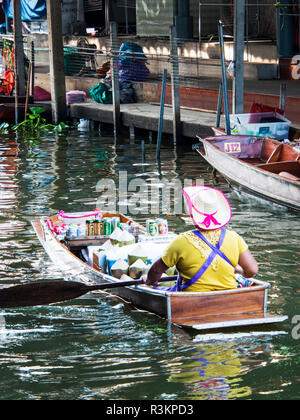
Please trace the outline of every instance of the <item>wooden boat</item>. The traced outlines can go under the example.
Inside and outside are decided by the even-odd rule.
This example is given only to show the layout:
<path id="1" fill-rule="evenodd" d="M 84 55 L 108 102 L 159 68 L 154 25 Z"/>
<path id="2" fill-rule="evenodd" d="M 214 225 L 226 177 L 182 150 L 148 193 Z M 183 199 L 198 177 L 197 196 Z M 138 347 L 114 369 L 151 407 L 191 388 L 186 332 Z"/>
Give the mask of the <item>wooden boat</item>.
<path id="1" fill-rule="evenodd" d="M 195 293 L 171 292 L 152 288 L 145 285 L 138 285 L 113 289 L 113 294 L 131 303 L 136 307 L 153 313 L 179 326 L 190 327 L 201 330 L 230 327 L 237 327 L 276 323 L 284 321 L 288 317 L 267 315 L 267 300 L 270 284 L 255 279 L 251 287 L 223 291 Z M 58 215 L 47 219 L 43 219 L 32 222 L 33 226 L 38 238 L 54 264 L 65 273 L 66 279 L 79 281 L 88 284 L 103 284 L 103 282 L 112 283 L 120 281 L 109 275 L 100 272 L 97 266 L 90 266 L 79 257 L 81 251 L 92 245 L 98 246 L 109 238 L 106 236 L 102 236 L 59 241 L 52 229 L 58 223 Z M 122 223 L 132 223 L 131 219 L 119 214 L 105 213 L 103 217 L 112 217 L 119 216 Z"/>
<path id="2" fill-rule="evenodd" d="M 216 170 L 223 175 L 231 185 L 241 187 L 248 192 L 254 194 L 263 198 L 298 211 L 300 210 L 300 154 L 287 144 L 284 144 L 272 139 L 249 136 L 220 136 L 200 139 L 200 143 L 193 147 L 200 155 L 204 159 Z"/>
<path id="3" fill-rule="evenodd" d="M 0 105 L 0 121 L 5 122 L 10 122 L 15 121 L 15 104 L 13 103 L 5 103 L 1 104 Z M 23 104 L 19 104 L 18 108 L 18 112 L 22 121 L 25 116 L 25 105 Z"/>

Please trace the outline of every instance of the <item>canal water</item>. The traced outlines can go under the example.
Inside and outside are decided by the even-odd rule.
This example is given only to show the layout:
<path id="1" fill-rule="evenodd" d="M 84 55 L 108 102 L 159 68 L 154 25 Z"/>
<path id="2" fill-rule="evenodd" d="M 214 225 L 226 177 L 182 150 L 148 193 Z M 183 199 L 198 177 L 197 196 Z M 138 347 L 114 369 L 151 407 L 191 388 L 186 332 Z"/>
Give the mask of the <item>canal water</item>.
<path id="1" fill-rule="evenodd" d="M 71 301 L 50 306 L 0 310 L 0 399 L 119 400 L 163 400 L 250 399 L 300 399 L 300 301 L 299 266 L 299 240 L 300 226 L 299 215 L 284 209 L 231 190 L 222 178 L 214 176 L 210 167 L 197 156 L 189 143 L 176 149 L 167 140 L 163 143 L 160 166 L 156 164 L 154 143 L 142 135 L 133 141 L 125 137 L 116 141 L 113 137 L 75 130 L 66 136 L 50 136 L 36 140 L 17 139 L 6 134 L 0 137 L 0 284 L 54 280 L 64 280 L 64 276 L 48 258 L 37 239 L 30 224 L 31 220 L 63 210 L 76 211 L 95 208 L 103 178 L 118 186 L 120 171 L 136 186 L 143 180 L 147 185 L 158 184 L 164 181 L 183 183 L 184 179 L 192 180 L 201 179 L 208 185 L 217 187 L 225 192 L 233 208 L 232 227 L 244 237 L 260 264 L 259 278 L 270 282 L 272 286 L 269 296 L 269 309 L 271 313 L 289 316 L 289 320 L 278 326 L 226 331 L 205 334 L 168 325 L 165 321 L 151 314 L 139 311 L 110 296 L 104 295 L 94 297 L 90 295 Z M 170 228 L 179 233 L 191 227 L 185 214 L 172 214 L 172 209 L 165 208 L 165 200 L 160 198 L 160 214 L 168 217 Z M 144 196 L 142 213 L 132 216 L 143 223 L 148 218 L 146 211 L 155 201 L 148 191 L 140 191 Z M 133 212 L 133 202 L 128 200 L 128 210 Z M 141 140 L 145 140 L 145 157 L 142 152 Z"/>

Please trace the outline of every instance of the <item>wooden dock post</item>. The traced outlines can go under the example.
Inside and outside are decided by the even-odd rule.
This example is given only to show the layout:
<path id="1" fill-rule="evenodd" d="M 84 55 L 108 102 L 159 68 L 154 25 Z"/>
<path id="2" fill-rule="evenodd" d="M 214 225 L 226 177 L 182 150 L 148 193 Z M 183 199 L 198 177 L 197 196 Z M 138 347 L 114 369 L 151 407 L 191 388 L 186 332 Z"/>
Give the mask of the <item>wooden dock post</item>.
<path id="1" fill-rule="evenodd" d="M 172 69 L 171 74 L 172 91 L 173 113 L 173 131 L 174 143 L 180 142 L 181 138 L 181 122 L 180 99 L 180 87 L 179 74 L 178 51 L 178 46 L 176 26 L 172 26 L 170 30 L 170 52 Z"/>
<path id="2" fill-rule="evenodd" d="M 66 88 L 65 83 L 64 60 L 63 46 L 62 29 L 62 19 L 61 0 L 47 0 L 47 18 L 48 22 L 49 44 L 50 77 L 51 94 L 52 102 L 52 115 L 54 123 L 57 124 L 65 120 L 67 115 L 66 110 Z"/>
<path id="3" fill-rule="evenodd" d="M 119 49 L 118 45 L 117 26 L 117 22 L 111 22 L 110 27 L 111 54 L 111 60 L 112 82 L 113 104 L 114 135 L 118 135 L 121 127 L 121 122 L 120 101 L 120 85 L 119 80 L 118 57 L 118 53 Z"/>
<path id="4" fill-rule="evenodd" d="M 13 10 L 14 32 L 15 56 L 15 123 L 18 124 L 19 120 L 18 110 L 19 104 L 19 96 L 25 96 L 25 78 L 24 55 L 24 50 L 22 30 L 21 9 L 21 4 L 19 0 L 13 0 Z"/>

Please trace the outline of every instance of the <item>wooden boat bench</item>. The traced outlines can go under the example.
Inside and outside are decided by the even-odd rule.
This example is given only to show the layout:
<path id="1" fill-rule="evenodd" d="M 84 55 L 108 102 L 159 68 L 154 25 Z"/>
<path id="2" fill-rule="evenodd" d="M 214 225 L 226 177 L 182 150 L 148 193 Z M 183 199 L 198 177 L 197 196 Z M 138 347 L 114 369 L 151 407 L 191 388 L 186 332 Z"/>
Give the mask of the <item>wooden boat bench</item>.
<path id="1" fill-rule="evenodd" d="M 299 161 L 287 161 L 283 162 L 276 162 L 265 164 L 256 165 L 260 168 L 267 171 L 284 177 L 285 178 L 300 182 L 300 166 Z M 287 176 L 289 173 L 290 177 L 288 178 Z"/>
<path id="2" fill-rule="evenodd" d="M 69 249 L 79 249 L 86 248 L 89 246 L 99 246 L 99 247 L 104 244 L 104 242 L 108 240 L 110 236 L 98 236 L 96 237 L 90 237 L 74 239 L 69 239 L 65 240 L 65 244 L 68 248 Z"/>

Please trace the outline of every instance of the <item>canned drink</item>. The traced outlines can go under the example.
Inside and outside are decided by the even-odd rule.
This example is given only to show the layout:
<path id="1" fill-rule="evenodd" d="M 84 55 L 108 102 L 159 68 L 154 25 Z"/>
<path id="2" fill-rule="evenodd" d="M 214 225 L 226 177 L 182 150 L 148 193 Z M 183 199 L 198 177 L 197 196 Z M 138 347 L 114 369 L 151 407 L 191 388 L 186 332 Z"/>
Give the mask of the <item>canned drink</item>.
<path id="1" fill-rule="evenodd" d="M 147 220 L 147 233 L 148 235 L 153 237 L 158 235 L 159 233 L 158 229 L 158 225 L 157 221 L 153 220 Z"/>
<path id="2" fill-rule="evenodd" d="M 251 280 L 246 278 L 241 275 L 237 275 L 236 277 L 237 283 L 238 288 L 244 288 L 249 287 L 254 283 Z"/>
<path id="3" fill-rule="evenodd" d="M 139 234 L 139 224 L 134 222 L 132 222 L 130 226 L 130 230 L 132 234 Z"/>
<path id="4" fill-rule="evenodd" d="M 70 238 L 70 235 L 71 231 L 69 227 L 68 227 L 66 231 L 66 238 Z"/>
<path id="5" fill-rule="evenodd" d="M 120 217 L 113 217 L 112 220 L 112 232 L 119 227 L 119 229 L 121 225 L 120 222 Z"/>
<path id="6" fill-rule="evenodd" d="M 104 218 L 104 235 L 108 236 L 111 235 L 112 231 L 112 222 L 110 218 L 106 218 L 105 220 Z"/>
<path id="7" fill-rule="evenodd" d="M 90 220 L 89 229 L 89 236 L 94 236 L 95 234 L 94 221 L 92 220 Z"/>
<path id="8" fill-rule="evenodd" d="M 99 235 L 102 236 L 104 235 L 104 222 L 99 220 Z"/>
<path id="9" fill-rule="evenodd" d="M 71 224 L 70 223 L 69 228 L 67 232 L 67 236 L 72 239 L 76 238 L 77 236 L 77 226 L 75 225 Z"/>
<path id="10" fill-rule="evenodd" d="M 82 225 L 78 225 L 77 232 L 77 237 L 82 238 L 84 238 L 86 235 L 86 225 L 84 224 L 80 224 Z"/>
<path id="11" fill-rule="evenodd" d="M 99 220 L 95 219 L 93 222 L 94 230 L 94 235 L 97 236 L 99 235 Z"/>
<path id="12" fill-rule="evenodd" d="M 158 227 L 159 236 L 160 235 L 167 235 L 168 233 L 168 224 L 167 220 L 163 219 L 157 219 Z"/>
<path id="13" fill-rule="evenodd" d="M 91 222 L 92 221 L 88 220 L 86 222 L 86 235 L 89 236 L 90 236 L 90 226 Z"/>

